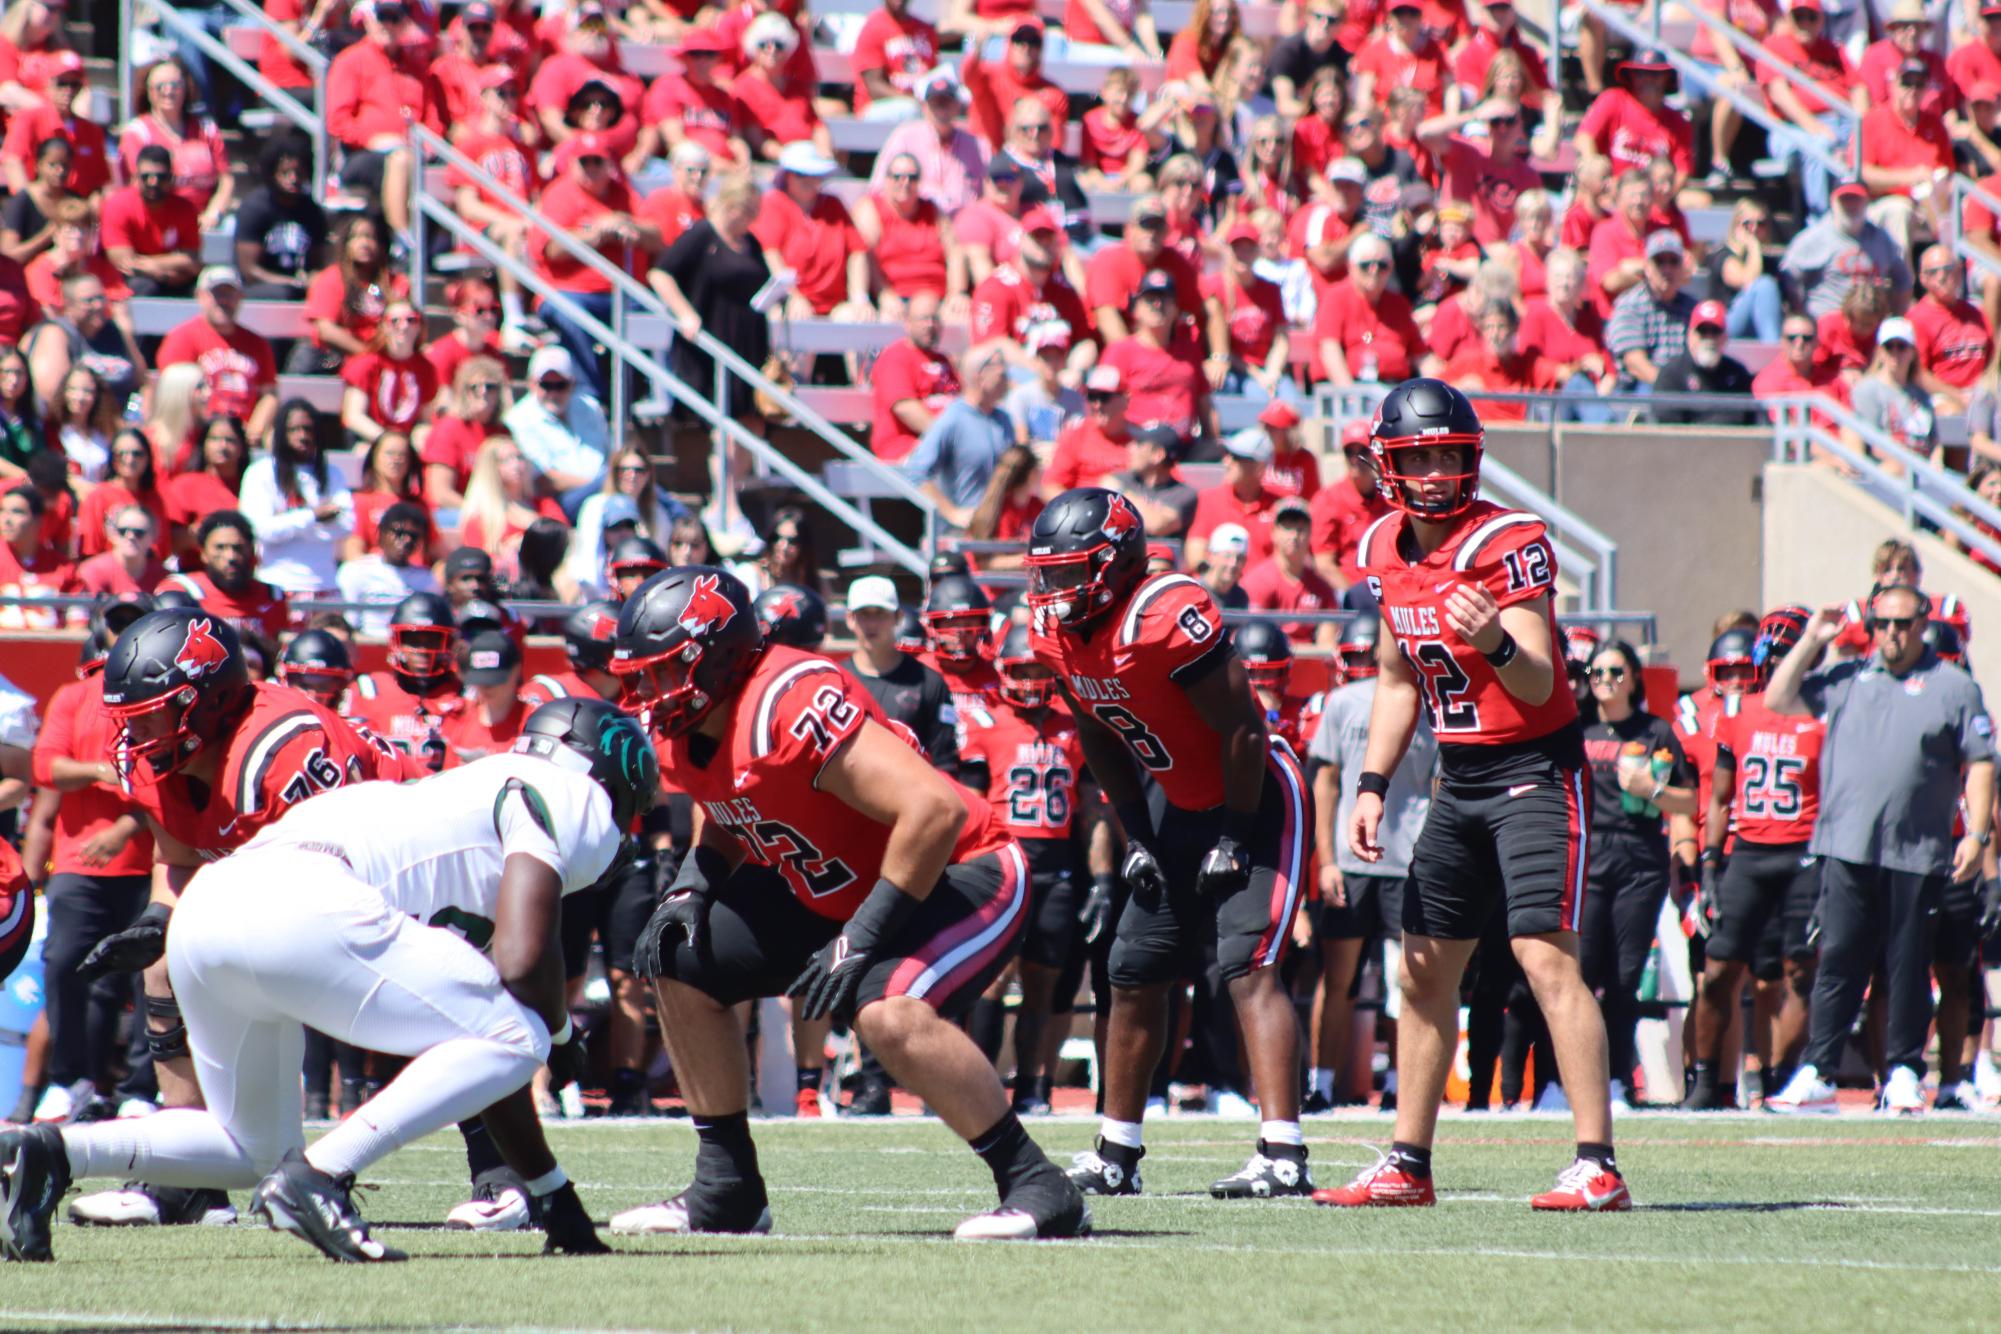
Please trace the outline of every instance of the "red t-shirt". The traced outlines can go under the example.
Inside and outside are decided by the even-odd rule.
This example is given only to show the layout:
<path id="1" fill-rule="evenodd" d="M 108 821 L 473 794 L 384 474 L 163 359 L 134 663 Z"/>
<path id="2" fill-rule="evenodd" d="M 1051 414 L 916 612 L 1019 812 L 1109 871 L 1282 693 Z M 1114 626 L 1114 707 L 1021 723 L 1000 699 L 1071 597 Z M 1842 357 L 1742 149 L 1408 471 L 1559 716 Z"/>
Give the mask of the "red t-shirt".
<path id="1" fill-rule="evenodd" d="M 984 199 L 978 199 L 962 207 L 952 218 L 955 239 L 961 247 L 985 246 L 995 266 L 1005 264 L 1019 253 L 1021 234 L 1019 217 Z"/>
<path id="2" fill-rule="evenodd" d="M 436 374 L 438 384 L 442 387 L 452 384 L 459 366 L 476 354 L 505 360 L 497 334 L 490 334 L 485 344 L 477 350 L 467 345 L 461 331 L 454 329 L 425 348 L 423 354 Z"/>
<path id="3" fill-rule="evenodd" d="M 1118 340 L 1105 349 L 1099 364 L 1120 370 L 1128 397 L 1127 418 L 1133 423 L 1169 425 L 1185 438 L 1196 434 L 1199 422 L 1197 412 L 1210 393 L 1203 368 L 1204 347 L 1194 332 L 1182 325 L 1166 347 L 1156 347 L 1135 336 Z"/>
<path id="4" fill-rule="evenodd" d="M 1100 485 L 1104 478 L 1126 471 L 1130 461 L 1130 438 L 1123 432 L 1116 438 L 1109 436 L 1088 419 L 1081 419 L 1067 425 L 1061 430 L 1044 474 L 1046 487 L 1059 491 L 1085 485 Z"/>
<path id="5" fill-rule="evenodd" d="M 1264 479 L 1267 488 L 1284 496 L 1295 496 L 1311 501 L 1320 490 L 1319 457 L 1311 448 L 1297 448 L 1275 450 L 1272 460 L 1265 466 Z"/>
<path id="6" fill-rule="evenodd" d="M 1232 357 L 1262 367 L 1270 354 L 1277 335 L 1287 328 L 1282 295 L 1277 285 L 1255 275 L 1249 283 L 1240 285 L 1223 272 L 1204 275 L 1201 281 L 1203 299 L 1215 298 L 1222 304 L 1228 324 Z"/>
<path id="7" fill-rule="evenodd" d="M 1343 154 L 1344 148 L 1339 127 L 1329 124 L 1319 116 L 1311 113 L 1301 116 L 1292 129 L 1291 156 L 1293 179 L 1301 197 L 1310 197 L 1308 183 L 1324 176 L 1327 165 Z"/>
<path id="8" fill-rule="evenodd" d="M 1261 484 L 1258 494 L 1247 501 L 1239 497 L 1227 482 L 1199 491 L 1196 509 L 1186 535 L 1190 539 L 1206 539 L 1222 524 L 1237 524 L 1244 528 L 1250 539 L 1247 562 L 1255 564 L 1271 555 L 1271 527 L 1276 505 L 1287 497 Z"/>
<path id="9" fill-rule="evenodd" d="M 153 841 L 142 817 L 138 829 L 117 854 L 101 865 L 87 865 L 77 857 L 82 845 L 124 816 L 140 814 L 130 800 L 114 786 L 97 783 L 63 792 L 53 821 L 52 872 L 93 877 L 135 876 L 150 873 L 153 857 Z M 57 757 L 87 764 L 110 756 L 118 731 L 102 701 L 102 676 L 94 673 L 88 678 L 62 685 L 50 700 L 32 752 L 33 779 L 39 785 L 54 788 L 53 762 Z"/>
<path id="10" fill-rule="evenodd" d="M 1528 404 L 1515 401 L 1498 401 L 1480 397 L 1479 390 L 1510 393 L 1542 393 L 1560 388 L 1555 365 L 1534 351 L 1523 351 L 1505 359 L 1496 357 L 1482 340 L 1466 348 L 1448 364 L 1443 378 L 1472 396 L 1483 420 L 1526 421 Z"/>
<path id="11" fill-rule="evenodd" d="M 906 338 L 887 347 L 877 359 L 870 381 L 873 406 L 870 445 L 875 455 L 887 462 L 900 462 L 916 446 L 918 435 L 908 429 L 892 410 L 896 403 L 915 399 L 935 414 L 942 411 L 963 387 L 950 358 L 940 352 L 927 352 Z"/>
<path id="12" fill-rule="evenodd" d="M 1064 126 L 1069 119 L 1069 98 L 1059 86 L 1039 75 L 1025 80 L 1016 76 L 1004 58 L 1000 60 L 975 59 L 966 61 L 963 76 L 971 101 L 967 124 L 972 133 L 994 150 L 1003 143 L 1005 126 L 1012 107 L 1031 97 L 1044 103 L 1056 127 Z"/>
<path id="13" fill-rule="evenodd" d="M 1314 329 L 1313 375 L 1316 382 L 1326 377 L 1317 352 L 1320 341 L 1332 339 L 1344 348 L 1350 373 L 1357 379 L 1365 378 L 1364 366 L 1373 357 L 1378 382 L 1391 385 L 1410 377 L 1424 350 L 1423 338 L 1416 324 L 1408 301 L 1400 294 L 1386 289 L 1372 307 L 1349 279 L 1331 287 L 1317 307 Z"/>
<path id="14" fill-rule="evenodd" d="M 210 120 L 186 117 L 187 133 L 178 137 L 153 116 L 140 116 L 129 122 L 119 138 L 118 155 L 122 180 L 136 180 L 139 151 L 148 146 L 166 147 L 171 157 L 175 191 L 198 211 L 207 207 L 219 186 L 222 175 L 232 169 L 220 129 Z"/>
<path id="15" fill-rule="evenodd" d="M 1843 47 L 1824 37 L 1807 44 L 1790 32 L 1781 29 L 1766 39 L 1767 48 L 1780 58 L 1780 63 L 1806 76 L 1830 91 L 1845 97 L 1856 81 L 1856 73 Z M 1801 108 L 1817 115 L 1827 111 L 1826 101 L 1782 76 L 1772 64 L 1760 61 L 1754 72 L 1769 106 L 1771 102 L 1771 89 L 1775 81 L 1784 81 Z"/>
<path id="16" fill-rule="evenodd" d="M 81 502 L 76 522 L 77 555 L 87 557 L 110 551 L 110 540 L 105 531 L 106 520 L 115 510 L 134 505 L 140 506 L 152 516 L 155 532 L 152 550 L 156 557 L 163 559 L 171 553 L 167 508 L 163 495 L 157 491 L 144 494 L 135 493 L 115 479 L 97 485 Z"/>
<path id="17" fill-rule="evenodd" d="M 195 208 L 179 195 L 171 194 L 154 204 L 146 204 L 135 184 L 115 191 L 104 200 L 101 225 L 102 243 L 106 251 L 127 246 L 139 255 L 151 256 L 186 250 L 200 250 L 199 216 Z"/>
<path id="18" fill-rule="evenodd" d="M 75 565 L 63 559 L 54 546 L 44 545 L 23 561 L 9 544 L 0 542 L 0 595 L 31 599 L 58 596 L 76 591 L 77 585 Z M 53 629 L 61 624 L 63 614 L 58 610 L 19 605 L 0 606 L 0 629 Z"/>
<path id="19" fill-rule="evenodd" d="M 1592 231 L 1587 262 L 1587 290 L 1601 315 L 1609 316 L 1615 298 L 1603 288 L 1604 277 L 1629 259 L 1644 257 L 1645 235 L 1634 231 L 1622 214 L 1614 214 L 1601 220 Z"/>
<path id="20" fill-rule="evenodd" d="M 1546 56 L 1527 42 L 1516 27 L 1505 40 L 1498 39 L 1493 29 L 1484 27 L 1475 31 L 1472 36 L 1460 49 L 1454 61 L 1454 77 L 1461 87 L 1478 91 L 1484 87 L 1487 71 L 1501 50 L 1512 50 L 1522 61 L 1529 90 L 1546 91 L 1549 86 L 1545 68 Z"/>
<path id="21" fill-rule="evenodd" d="M 1357 546 L 1369 525 L 1391 511 L 1391 506 L 1374 486 L 1366 494 L 1360 493 L 1351 476 L 1320 491 L 1311 502 L 1311 548 L 1315 553 L 1330 552 L 1334 554 L 1345 580 L 1351 584 L 1361 577 Z"/>
<path id="22" fill-rule="evenodd" d="M 609 213 L 632 215 L 636 204 L 629 186 L 621 179 L 610 180 L 602 194 L 591 194 L 570 175 L 550 183 L 538 204 L 548 221 L 571 233 Z M 542 272 L 561 290 L 582 293 L 609 293 L 612 287 L 611 280 L 586 265 L 565 247 L 551 244 L 547 236 L 538 232 L 533 242 Z M 607 238 L 594 247 L 613 267 L 621 268 L 636 277 L 642 270 L 642 247 Z"/>
<path id="23" fill-rule="evenodd" d="M 705 200 L 691 198 L 670 185 L 651 191 L 640 203 L 635 218 L 657 228 L 660 234 L 659 250 L 663 252 L 698 221 L 706 218 Z"/>
<path id="24" fill-rule="evenodd" d="M 420 353 L 404 359 L 393 359 L 382 353 L 372 352 L 346 360 L 339 376 L 346 385 L 362 390 L 367 397 L 369 417 L 386 429 L 407 433 L 412 432 L 437 394 L 438 384 L 436 373 L 430 362 Z"/>
<path id="25" fill-rule="evenodd" d="M 1012 262 L 999 265 L 972 293 L 971 338 L 975 344 L 997 336 L 1022 341 L 1031 325 L 1060 321 L 1069 325 L 1074 343 L 1085 338 L 1095 338 L 1095 326 L 1078 294 L 1055 270 L 1037 292 L 1026 277 Z"/>
<path id="26" fill-rule="evenodd" d="M 1542 356 L 1559 365 L 1579 361 L 1594 355 L 1603 355 L 1603 319 L 1590 303 L 1579 303 L 1575 325 L 1566 323 L 1546 298 L 1534 298 L 1527 301 L 1524 315 L 1516 336 L 1520 345 L 1535 348 Z"/>
<path id="27" fill-rule="evenodd" d="M 8 121 L 4 141 L 0 141 L 0 157 L 16 160 L 32 179 L 39 144 L 55 137 L 70 143 L 72 158 L 65 186 L 74 194 L 90 196 L 110 182 L 111 174 L 107 137 L 103 128 L 88 120 L 63 116 L 50 104 L 45 103 L 15 112 Z"/>
<path id="28" fill-rule="evenodd" d="M 1509 241 L 1514 227 L 1517 198 L 1523 191 L 1542 188 L 1541 176 L 1524 155 L 1507 162 L 1463 140 L 1454 139 L 1449 146 L 1441 163 L 1445 181 L 1444 198 L 1469 203 L 1474 211 L 1473 237 L 1483 244 Z"/>
<path id="29" fill-rule="evenodd" d="M 1086 270 L 1086 302 L 1093 312 L 1103 307 L 1111 307 L 1123 314 L 1127 311 L 1147 272 L 1157 269 L 1168 274 L 1175 282 L 1177 303 L 1182 316 L 1193 318 L 1202 310 L 1202 283 L 1194 267 L 1176 251 L 1164 246 L 1152 261 L 1143 261 L 1126 242 L 1119 242 L 1107 246 L 1091 257 Z"/>
<path id="30" fill-rule="evenodd" d="M 722 162 L 734 160 L 730 138 L 742 135 L 750 117 L 743 105 L 728 89 L 713 83 L 697 85 L 678 74 L 666 74 L 656 80 L 644 99 L 643 114 L 650 125 L 678 120 L 686 137 L 706 148 Z"/>
<path id="31" fill-rule="evenodd" d="M 1398 87 L 1410 87 L 1426 94 L 1426 116 L 1437 116 L 1443 109 L 1443 93 L 1451 78 L 1446 53 L 1435 42 L 1425 41 L 1418 51 L 1398 51 L 1386 32 L 1369 43 L 1354 57 L 1351 75 L 1370 74 L 1373 78 L 1373 91 L 1378 105 L 1386 107 L 1390 91 Z"/>
<path id="32" fill-rule="evenodd" d="M 457 479 L 456 484 L 461 493 L 469 478 L 472 465 L 479 448 L 494 435 L 505 434 L 505 428 L 497 423 L 490 426 L 474 423 L 453 415 L 441 414 L 434 421 L 422 447 L 421 460 L 425 465 L 440 464 L 453 468 Z M 432 503 L 437 503 L 437 497 L 430 497 Z"/>
<path id="33" fill-rule="evenodd" d="M 766 77 L 761 69 L 752 68 L 737 77 L 732 84 L 732 91 L 748 113 L 751 122 L 779 143 L 791 143 L 810 139 L 822 122 L 813 104 L 811 85 L 796 85 L 790 88 L 781 88 Z"/>
<path id="34" fill-rule="evenodd" d="M 237 508 L 239 493 L 214 473 L 203 469 L 178 474 L 167 482 L 164 489 L 168 520 L 173 526 L 193 528 L 210 513 Z"/>
<path id="35" fill-rule="evenodd" d="M 102 252 L 89 255 L 77 269 L 59 274 L 55 269 L 53 249 L 36 256 L 25 266 L 24 275 L 29 295 L 35 303 L 48 310 L 60 310 L 63 303 L 61 288 L 62 278 L 70 271 L 84 271 L 98 278 L 104 287 L 107 300 L 114 304 L 130 300 L 132 293 L 123 276 Z"/>
<path id="36" fill-rule="evenodd" d="M 1914 125 L 1906 125 L 1891 106 L 1881 104 L 1867 114 L 1861 122 L 1862 160 L 1865 166 L 1895 169 L 1927 167 L 1950 172 L 1954 167 L 1954 151 L 1949 132 L 1939 116 L 1920 113 Z M 1882 195 L 1910 195 L 1910 187 L 1906 185 L 1883 191 Z"/>
<path id="37" fill-rule="evenodd" d="M 1651 111 L 1624 88 L 1609 88 L 1592 102 L 1578 128 L 1584 134 L 1621 169 L 1643 168 L 1652 157 L 1669 155 L 1684 176 L 1693 169 L 1693 132 L 1688 118 L 1666 106 Z"/>
<path id="38" fill-rule="evenodd" d="M 1866 370 L 1874 356 L 1875 338 L 1873 334 L 1865 339 L 1858 334 L 1842 311 L 1838 309 L 1826 313 L 1817 320 L 1819 355 L 1841 369 Z"/>
<path id="39" fill-rule="evenodd" d="M 862 74 L 870 70 L 881 70 L 892 87 L 904 95 L 911 95 L 918 77 L 938 65 L 939 35 L 935 27 L 907 13 L 899 16 L 879 7 L 868 14 L 856 38 L 850 64 L 857 115 L 863 113 L 873 100 Z"/>
<path id="40" fill-rule="evenodd" d="M 932 201 L 920 199 L 911 218 L 902 216 L 888 200 L 879 195 L 870 197 L 880 233 L 872 251 L 889 291 L 907 299 L 920 294 L 943 296 L 947 291 L 948 267 L 941 227 L 941 211 Z"/>
<path id="41" fill-rule="evenodd" d="M 275 642 L 289 626 L 290 616 L 285 593 L 253 578 L 240 590 L 227 592 L 217 587 L 206 571 L 172 575 L 155 589 L 156 593 L 176 589 L 195 597 L 204 608 L 240 630 L 252 630 Z"/>
<path id="42" fill-rule="evenodd" d="M 145 567 L 136 578 L 129 573 L 118 556 L 110 552 L 104 552 L 82 561 L 77 568 L 79 592 L 99 597 L 130 598 L 140 594 L 149 594 L 168 574 L 165 563 L 157 557 L 149 556 Z"/>
<path id="43" fill-rule="evenodd" d="M 247 420 L 254 406 L 264 394 L 275 391 L 277 375 L 276 361 L 268 340 L 238 325 L 227 336 L 217 331 L 205 318 L 199 315 L 172 329 L 162 340 L 156 358 L 160 369 L 187 362 L 201 367 L 209 387 L 211 414 Z"/>
<path id="44" fill-rule="evenodd" d="M 848 296 L 847 259 L 866 248 L 845 206 L 832 193 L 819 194 L 809 215 L 783 190 L 767 190 L 751 232 L 762 248 L 775 254 L 798 274 L 798 289 L 818 314 L 827 315 Z"/>
<path id="45" fill-rule="evenodd" d="M 1339 593 L 1308 563 L 1297 579 L 1289 578 L 1274 557 L 1253 564 L 1242 577 L 1241 584 L 1252 609 L 1284 612 L 1329 610 L 1340 606 Z M 1307 622 L 1282 623 L 1282 627 L 1295 642 L 1312 642 L 1318 626 Z"/>
<path id="46" fill-rule="evenodd" d="M 1887 106 L 1891 98 L 1891 84 L 1900 66 L 1908 59 L 1917 59 L 1927 66 L 1929 81 L 1921 97 L 1919 107 L 1921 114 L 1941 116 L 1958 108 L 1961 98 L 1944 57 L 1937 52 L 1921 46 L 1917 54 L 1908 56 L 1887 36 L 1871 44 L 1864 52 L 1858 71 L 1858 78 L 1867 91 L 1872 106 Z"/>
<path id="47" fill-rule="evenodd" d="M 316 275 L 308 285 L 302 308 L 307 320 L 323 320 L 338 325 L 364 344 L 373 338 L 389 300 L 408 297 L 409 281 L 404 275 L 385 271 L 382 279 L 369 285 L 349 298 L 339 266 L 331 265 Z M 324 348 L 316 332 L 313 339 L 316 346 Z"/>
<path id="48" fill-rule="evenodd" d="M 1994 347 L 1992 332 L 1979 308 L 1963 298 L 1947 306 L 1928 294 L 1910 306 L 1907 315 L 1916 336 L 1916 349 L 1921 365 L 1945 383 L 1959 389 L 1971 389 L 1991 359 Z"/>
<path id="49" fill-rule="evenodd" d="M 1954 49 L 1946 63 L 1948 72 L 1954 83 L 1959 99 L 1969 99 L 1977 89 L 1991 91 L 2001 89 L 2001 56 L 1983 40 L 1976 38 Z"/>
<path id="50" fill-rule="evenodd" d="M 622 102 L 625 118 L 632 119 L 641 106 L 646 90 L 638 80 L 622 72 L 615 44 L 608 48 L 601 63 L 571 51 L 559 51 L 540 62 L 530 86 L 525 106 L 538 113 L 547 109 L 562 114 L 571 98 L 590 81 L 603 82 L 614 90 Z"/>
<path id="51" fill-rule="evenodd" d="M 533 201 L 541 190 L 544 183 L 533 161 L 517 139 L 506 133 L 487 133 L 471 130 L 456 141 L 454 146 L 484 172 L 520 199 Z M 502 201 L 467 173 L 454 165 L 446 169 L 446 185 L 454 192 L 471 185 L 476 189 L 482 202 L 500 208 Z"/>
<path id="52" fill-rule="evenodd" d="M 1130 116 L 1123 125 L 1114 124 L 1105 108 L 1097 107 L 1085 113 L 1082 122 L 1080 162 L 1085 168 L 1111 174 L 1124 172 L 1133 153 L 1144 148 L 1147 138 Z"/>
<path id="53" fill-rule="evenodd" d="M 0 346 L 15 346 L 27 330 L 42 319 L 41 303 L 32 295 L 26 268 L 10 257 L 0 256 Z"/>

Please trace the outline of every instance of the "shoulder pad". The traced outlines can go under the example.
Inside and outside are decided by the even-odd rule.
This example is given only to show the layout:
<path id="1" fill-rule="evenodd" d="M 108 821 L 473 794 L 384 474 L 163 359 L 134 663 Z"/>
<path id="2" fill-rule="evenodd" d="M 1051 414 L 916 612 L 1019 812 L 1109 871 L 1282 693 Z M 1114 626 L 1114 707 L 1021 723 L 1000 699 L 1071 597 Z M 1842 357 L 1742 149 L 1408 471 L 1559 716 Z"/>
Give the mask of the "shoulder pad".
<path id="1" fill-rule="evenodd" d="M 238 773 L 236 808 L 239 814 L 250 814 L 262 809 L 265 781 L 271 774 L 280 754 L 290 742 L 301 737 L 324 734 L 320 718 L 312 712 L 300 710 L 281 715 L 250 740 Z"/>
<path id="2" fill-rule="evenodd" d="M 1505 511 L 1490 516 L 1479 524 L 1463 541 L 1454 557 L 1453 566 L 1456 571 L 1469 571 L 1476 563 L 1490 562 L 1506 552 L 1518 549 L 1546 535 L 1546 526 L 1540 516 L 1518 511 Z"/>
<path id="3" fill-rule="evenodd" d="M 812 658 L 797 662 L 779 672 L 768 681 L 755 705 L 752 735 L 753 756 L 761 758 L 768 756 L 781 745 L 784 720 L 780 717 L 782 703 L 800 681 L 812 676 L 831 674 L 845 694 L 849 678 L 835 663 L 828 659 Z"/>
<path id="4" fill-rule="evenodd" d="M 1394 510 L 1370 523 L 1358 544 L 1358 558 L 1361 565 L 1367 568 L 1379 568 L 1385 564 L 1390 553 L 1386 550 L 1378 554 L 1374 549 L 1378 545 L 1386 546 L 1393 541 L 1395 532 L 1395 521 L 1401 518 L 1401 512 Z"/>
<path id="5" fill-rule="evenodd" d="M 1141 584 L 1122 613 L 1118 642 L 1122 647 L 1137 643 L 1143 628 L 1143 622 L 1149 610 L 1172 610 L 1183 607 L 1206 608 L 1220 625 L 1220 618 L 1214 615 L 1214 602 L 1206 586 L 1187 574 L 1169 573 L 1155 576 Z"/>

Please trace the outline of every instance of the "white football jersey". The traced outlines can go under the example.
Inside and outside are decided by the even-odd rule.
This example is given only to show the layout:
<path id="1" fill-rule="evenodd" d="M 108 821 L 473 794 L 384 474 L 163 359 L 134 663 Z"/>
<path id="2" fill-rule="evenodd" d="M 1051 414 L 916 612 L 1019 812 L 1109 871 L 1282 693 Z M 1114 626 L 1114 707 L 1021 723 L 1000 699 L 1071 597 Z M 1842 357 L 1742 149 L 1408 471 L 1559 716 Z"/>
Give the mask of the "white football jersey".
<path id="1" fill-rule="evenodd" d="M 613 864 L 623 833 L 613 822 L 610 796 L 587 774 L 553 759 L 505 752 L 410 783 L 370 782 L 333 790 L 295 807 L 246 845 L 245 851 L 275 846 L 292 846 L 335 855 L 398 909 L 429 925 L 456 930 L 484 950 L 490 938 L 504 860 L 515 853 L 532 856 L 557 872 L 565 895 L 594 885 Z"/>

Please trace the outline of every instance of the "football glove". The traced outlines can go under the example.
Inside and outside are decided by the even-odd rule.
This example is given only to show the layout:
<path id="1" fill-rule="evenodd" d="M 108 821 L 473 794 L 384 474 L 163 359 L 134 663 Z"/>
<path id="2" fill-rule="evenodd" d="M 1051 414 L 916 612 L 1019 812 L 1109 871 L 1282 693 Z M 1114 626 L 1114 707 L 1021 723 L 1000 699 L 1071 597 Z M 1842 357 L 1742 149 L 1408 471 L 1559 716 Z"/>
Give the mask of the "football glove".
<path id="1" fill-rule="evenodd" d="M 1113 880 L 1109 875 L 1094 877 L 1077 912 L 1077 919 L 1083 930 L 1083 942 L 1088 945 L 1095 944 L 1109 924 L 1113 898 Z"/>
<path id="2" fill-rule="evenodd" d="M 1713 853 L 1704 852 L 1701 859 L 1696 898 L 1691 923 L 1701 937 L 1706 939 L 1714 929 L 1720 912 L 1719 884 L 1721 873 L 1717 858 Z"/>
<path id="3" fill-rule="evenodd" d="M 550 1073 L 551 1088 L 560 1090 L 572 1083 L 580 1083 L 588 1064 L 587 1034 L 573 1023 L 571 1034 L 564 1042 L 552 1044 L 546 1063 Z"/>
<path id="4" fill-rule="evenodd" d="M 148 906 L 130 927 L 105 937 L 94 946 L 76 968 L 77 975 L 85 979 L 94 979 L 110 973 L 128 973 L 142 971 L 163 957 L 167 926 L 172 910 L 168 905 L 155 903 Z"/>
<path id="5" fill-rule="evenodd" d="M 594 1225 L 577 1196 L 573 1183 L 567 1182 L 548 1195 L 531 1200 L 534 1223 L 546 1234 L 543 1254 L 591 1255 L 610 1253 L 610 1249 L 597 1234 Z"/>
<path id="6" fill-rule="evenodd" d="M 1144 801 L 1137 800 L 1118 807 L 1117 814 L 1127 837 L 1127 851 L 1121 864 L 1120 877 L 1141 907 L 1150 911 L 1158 906 L 1167 892 L 1167 882 L 1159 861 L 1150 846 L 1153 830 L 1150 813 Z"/>
<path id="7" fill-rule="evenodd" d="M 684 857 L 673 882 L 667 887 L 634 947 L 634 972 L 641 978 L 659 977 L 665 970 L 665 956 L 678 934 L 685 937 L 691 949 L 699 949 L 701 934 L 714 893 L 732 871 L 727 859 L 714 849 L 698 845 Z"/>
<path id="8" fill-rule="evenodd" d="M 843 1027 L 852 1021 L 862 980 L 898 927 L 916 908 L 919 901 L 903 893 L 893 882 L 881 878 L 839 934 L 819 950 L 785 993 L 799 1002 L 794 1018 L 809 1021 L 828 1015 Z"/>
<path id="9" fill-rule="evenodd" d="M 1250 871 L 1249 857 L 1234 837 L 1224 834 L 1204 858 L 1197 872 L 1195 885 L 1198 895 L 1221 897 L 1234 891 L 1246 882 Z"/>

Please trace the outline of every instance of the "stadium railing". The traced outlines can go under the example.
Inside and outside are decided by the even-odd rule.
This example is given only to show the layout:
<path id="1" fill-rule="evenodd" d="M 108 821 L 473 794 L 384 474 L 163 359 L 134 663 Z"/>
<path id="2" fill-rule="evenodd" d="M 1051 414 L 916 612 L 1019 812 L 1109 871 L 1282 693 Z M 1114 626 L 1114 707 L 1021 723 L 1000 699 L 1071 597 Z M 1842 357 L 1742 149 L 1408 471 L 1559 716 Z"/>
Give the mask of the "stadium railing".
<path id="1" fill-rule="evenodd" d="M 274 24 L 246 0 L 223 0 L 229 7 L 277 36 L 314 75 L 313 106 L 309 109 L 202 26 L 163 0 L 121 0 L 119 7 L 118 101 L 120 122 L 130 117 L 133 37 L 139 24 L 136 11 L 142 4 L 175 39 L 199 49 L 207 59 L 224 68 L 312 141 L 312 198 L 323 201 L 327 176 L 331 166 L 324 108 L 327 61 L 317 50 Z"/>

